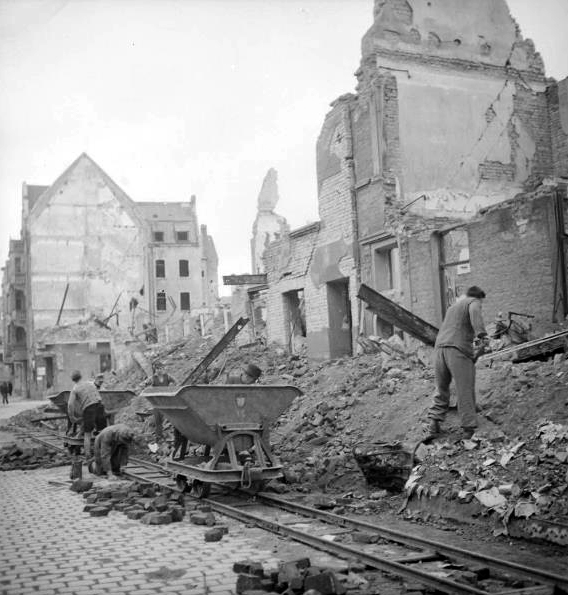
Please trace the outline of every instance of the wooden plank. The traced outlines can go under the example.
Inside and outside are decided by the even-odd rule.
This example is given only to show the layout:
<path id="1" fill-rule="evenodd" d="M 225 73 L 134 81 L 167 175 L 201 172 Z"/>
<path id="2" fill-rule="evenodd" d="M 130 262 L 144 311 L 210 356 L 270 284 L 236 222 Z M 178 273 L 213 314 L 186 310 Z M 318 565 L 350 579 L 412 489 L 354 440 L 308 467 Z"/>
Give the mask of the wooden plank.
<path id="1" fill-rule="evenodd" d="M 267 283 L 267 274 L 251 274 L 233 275 L 223 276 L 223 285 L 263 285 Z"/>
<path id="2" fill-rule="evenodd" d="M 423 562 L 434 561 L 440 559 L 440 555 L 435 552 L 429 551 L 431 552 L 426 551 L 417 553 L 394 559 L 397 563 L 410 564 L 418 562 Z"/>
<path id="3" fill-rule="evenodd" d="M 568 338 L 568 331 L 561 331 L 559 333 L 531 341 L 511 346 L 501 350 L 481 356 L 478 361 L 488 361 L 502 357 L 518 361 L 530 358 L 539 355 L 543 355 L 564 347 Z"/>
<path id="4" fill-rule="evenodd" d="M 438 329 L 406 309 L 372 289 L 364 284 L 360 285 L 357 297 L 367 303 L 369 309 L 375 313 L 382 319 L 425 343 L 429 345 L 434 345 L 438 333 Z"/>

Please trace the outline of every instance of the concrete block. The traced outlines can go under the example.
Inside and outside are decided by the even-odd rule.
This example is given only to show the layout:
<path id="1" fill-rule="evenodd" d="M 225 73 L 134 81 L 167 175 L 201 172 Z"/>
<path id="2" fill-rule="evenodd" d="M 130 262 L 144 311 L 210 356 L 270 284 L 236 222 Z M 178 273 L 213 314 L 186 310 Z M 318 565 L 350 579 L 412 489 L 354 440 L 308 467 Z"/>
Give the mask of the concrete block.
<path id="1" fill-rule="evenodd" d="M 89 480 L 75 479 L 70 487 L 71 490 L 78 493 L 82 493 L 92 489 L 93 481 Z"/>
<path id="2" fill-rule="evenodd" d="M 93 517 L 100 517 L 107 516 L 111 510 L 111 508 L 106 506 L 97 506 L 88 512 Z"/>
<path id="3" fill-rule="evenodd" d="M 256 575 L 261 577 L 264 576 L 264 572 L 263 568 L 262 563 L 248 560 L 238 561 L 233 564 L 233 572 L 238 573 L 247 574 L 251 574 Z"/>
<path id="4" fill-rule="evenodd" d="M 134 509 L 136 510 L 129 510 L 126 514 L 127 518 L 134 520 L 138 520 L 145 516 L 147 514 L 144 510 L 138 509 Z"/>
<path id="5" fill-rule="evenodd" d="M 172 518 L 172 522 L 181 522 L 183 519 L 185 515 L 185 510 L 180 506 L 176 505 L 174 506 L 169 506 L 167 510 L 168 511 Z"/>
<path id="6" fill-rule="evenodd" d="M 214 529 L 210 529 L 205 532 L 204 537 L 206 542 L 213 542 L 220 541 L 223 537 L 224 533 L 222 529 L 216 528 L 212 528 Z"/>
<path id="7" fill-rule="evenodd" d="M 238 595 L 244 595 L 245 591 L 256 590 L 262 590 L 261 585 L 262 585 L 260 577 L 254 574 L 239 574 L 236 584 L 236 591 Z"/>
<path id="8" fill-rule="evenodd" d="M 192 512 L 189 517 L 190 522 L 197 525 L 208 525 L 208 518 L 210 513 L 209 513 Z"/>
<path id="9" fill-rule="evenodd" d="M 172 518 L 170 514 L 166 512 L 150 512 L 141 517 L 141 522 L 145 524 L 152 525 L 163 525 L 168 524 L 172 522 Z"/>

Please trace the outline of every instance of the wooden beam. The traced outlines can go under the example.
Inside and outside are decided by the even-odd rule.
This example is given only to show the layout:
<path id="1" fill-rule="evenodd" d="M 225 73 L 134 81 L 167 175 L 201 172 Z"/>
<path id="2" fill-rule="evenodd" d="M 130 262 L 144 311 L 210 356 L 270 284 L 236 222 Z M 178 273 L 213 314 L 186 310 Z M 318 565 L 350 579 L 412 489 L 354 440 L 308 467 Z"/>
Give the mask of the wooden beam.
<path id="1" fill-rule="evenodd" d="M 223 276 L 223 285 L 263 285 L 267 283 L 267 274 L 243 274 L 241 275 L 233 275 Z"/>
<path id="2" fill-rule="evenodd" d="M 438 329 L 399 305 L 364 284 L 360 285 L 357 297 L 367 303 L 369 309 L 375 313 L 382 319 L 425 343 L 429 345 L 434 345 L 438 333 Z"/>

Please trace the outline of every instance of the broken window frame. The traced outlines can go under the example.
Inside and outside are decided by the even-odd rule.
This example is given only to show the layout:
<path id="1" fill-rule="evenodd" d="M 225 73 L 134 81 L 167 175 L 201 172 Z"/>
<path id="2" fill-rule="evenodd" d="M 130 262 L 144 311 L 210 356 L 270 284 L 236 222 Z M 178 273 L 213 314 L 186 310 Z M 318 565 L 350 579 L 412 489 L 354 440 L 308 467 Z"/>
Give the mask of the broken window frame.
<path id="1" fill-rule="evenodd" d="M 167 298 L 165 290 L 161 290 L 157 292 L 156 297 L 156 310 L 159 311 L 166 311 L 167 307 Z"/>
<path id="2" fill-rule="evenodd" d="M 164 242 L 164 232 L 162 231 L 154 231 L 153 234 L 153 238 L 154 242 Z"/>
<path id="3" fill-rule="evenodd" d="M 158 278 L 166 278 L 165 261 L 164 259 L 158 259 L 156 260 L 155 261 L 155 277 Z"/>
<path id="4" fill-rule="evenodd" d="M 455 268 L 454 282 L 461 275 L 471 274 L 469 243 L 469 230 L 464 226 L 457 226 L 438 232 L 437 235 L 439 258 L 439 279 L 441 296 L 442 314 L 444 317 L 447 310 L 465 291 L 465 286 L 462 292 L 459 292 L 459 285 L 455 282 L 451 285 L 451 279 L 448 278 L 448 271 Z M 461 248 L 457 259 L 453 259 L 446 262 L 446 259 L 448 250 L 444 239 L 454 233 L 464 233 L 467 241 L 467 258 L 460 258 L 462 251 L 466 248 Z M 456 243 L 457 247 L 460 244 Z"/>
<path id="5" fill-rule="evenodd" d="M 189 260 L 185 259 L 180 259 L 179 262 L 179 277 L 189 277 Z"/>

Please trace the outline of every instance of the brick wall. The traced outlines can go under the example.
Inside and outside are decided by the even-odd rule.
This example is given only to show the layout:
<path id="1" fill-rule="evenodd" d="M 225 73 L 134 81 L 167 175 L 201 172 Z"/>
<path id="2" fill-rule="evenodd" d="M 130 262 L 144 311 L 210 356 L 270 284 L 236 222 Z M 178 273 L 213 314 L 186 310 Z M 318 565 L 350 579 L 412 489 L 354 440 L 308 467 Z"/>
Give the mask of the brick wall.
<path id="1" fill-rule="evenodd" d="M 549 115 L 546 94 L 529 90 L 523 85 L 517 83 L 514 98 L 514 116 L 520 119 L 523 126 L 528 132 L 535 145 L 535 149 L 530 168 L 530 174 L 525 183 L 526 188 L 535 188 L 543 178 L 553 175 L 551 138 L 550 133 Z M 509 136 L 512 146 L 512 158 L 519 164 L 528 159 L 521 147 L 522 140 L 517 138 L 514 130 L 509 130 Z M 517 176 L 519 172 L 519 165 L 517 165 Z"/>
<path id="2" fill-rule="evenodd" d="M 466 288 L 474 284 L 483 288 L 488 296 L 483 305 L 486 323 L 490 321 L 501 311 L 505 316 L 509 310 L 534 315 L 533 327 L 537 336 L 553 329 L 552 318 L 554 295 L 554 282 L 553 263 L 555 244 L 552 236 L 554 223 L 552 194 L 542 194 L 538 196 L 528 195 L 490 209 L 465 226 L 469 233 L 470 273 L 459 277 L 460 285 Z M 436 258 L 431 249 L 431 232 L 423 232 L 409 236 L 403 243 L 405 271 L 409 277 L 411 296 L 411 310 L 435 326 L 439 326 L 439 302 L 436 297 L 434 286 L 438 281 L 434 276 L 437 264 Z"/>
<path id="3" fill-rule="evenodd" d="M 566 78 L 558 83 L 555 82 L 548 87 L 546 92 L 550 121 L 551 140 L 552 150 L 552 162 L 554 170 L 554 175 L 558 177 L 568 177 L 568 78 Z"/>

